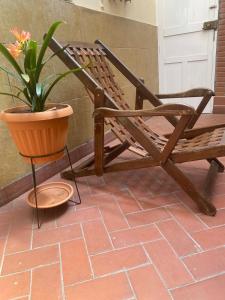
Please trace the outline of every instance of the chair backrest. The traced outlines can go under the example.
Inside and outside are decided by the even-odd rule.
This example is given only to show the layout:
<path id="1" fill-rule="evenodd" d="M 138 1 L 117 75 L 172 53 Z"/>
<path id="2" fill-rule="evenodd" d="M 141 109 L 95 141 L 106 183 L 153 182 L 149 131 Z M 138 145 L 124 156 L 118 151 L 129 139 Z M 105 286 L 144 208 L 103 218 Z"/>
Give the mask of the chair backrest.
<path id="1" fill-rule="evenodd" d="M 84 43 L 70 44 L 67 48 L 68 53 L 76 60 L 82 65 L 86 65 L 90 62 L 90 66 L 86 69 L 94 79 L 104 90 L 115 102 L 121 109 L 130 109 L 129 105 L 128 105 L 124 99 L 124 93 L 115 80 L 115 77 L 109 64 L 106 59 L 106 55 L 101 45 Z"/>
<path id="2" fill-rule="evenodd" d="M 107 60 L 106 54 L 102 46 L 98 44 L 83 43 L 77 42 L 78 43 L 71 42 L 66 49 L 66 51 L 70 56 L 64 57 L 66 55 L 65 51 L 58 56 L 63 60 L 66 65 L 70 68 L 74 67 L 73 63 L 83 66 L 89 64 L 84 73 L 88 72 L 92 80 L 94 80 L 100 87 L 104 89 L 105 93 L 110 96 L 120 109 L 131 109 L 124 99 L 124 94 L 115 79 L 115 77 Z M 136 153 L 143 155 L 141 146 L 139 147 L 136 141 L 130 133 L 120 124 L 116 118 L 107 118 L 105 123 L 110 125 L 113 132 L 121 142 L 128 142 L 135 149 L 139 148 Z M 163 149 L 167 140 L 166 138 L 157 134 L 149 129 L 149 128 L 141 117 L 133 117 L 128 119 L 142 131 L 146 133 L 151 140 L 159 150 Z M 86 81 L 84 77 L 81 78 L 91 99 L 94 103 L 93 91 L 86 85 Z M 52 50 L 56 52 L 54 46 L 50 46 Z M 80 72 L 74 74 L 78 77 L 80 76 Z"/>

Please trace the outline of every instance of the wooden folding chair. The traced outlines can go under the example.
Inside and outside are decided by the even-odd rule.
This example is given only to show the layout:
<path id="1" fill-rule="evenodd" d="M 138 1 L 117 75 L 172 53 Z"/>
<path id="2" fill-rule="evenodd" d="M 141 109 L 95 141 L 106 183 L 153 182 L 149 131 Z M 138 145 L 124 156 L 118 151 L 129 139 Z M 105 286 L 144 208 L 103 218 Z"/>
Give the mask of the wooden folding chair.
<path id="1" fill-rule="evenodd" d="M 201 211 L 206 214 L 212 216 L 216 215 L 216 209 L 209 199 L 215 172 L 224 172 L 224 166 L 217 158 L 225 155 L 225 124 L 207 127 L 192 129 L 210 99 L 214 95 L 213 91 L 206 89 L 193 89 L 186 92 L 167 95 L 153 95 L 140 79 L 136 78 L 134 74 L 101 42 L 96 40 L 95 44 L 79 43 L 70 43 L 66 49 L 53 38 L 49 46 L 70 69 L 83 66 L 90 62 L 90 66 L 74 74 L 79 78 L 86 88 L 94 104 L 95 109 L 94 116 L 95 127 L 94 134 L 94 155 L 74 169 L 74 173 L 67 171 L 62 173 L 63 178 L 71 179 L 75 176 L 87 176 L 95 174 L 100 177 L 104 173 L 151 167 L 161 166 L 196 203 Z M 207 177 L 204 191 L 200 192 L 178 167 L 176 164 L 191 161 L 206 159 L 211 164 Z M 131 110 L 129 106 L 124 99 L 124 94 L 116 82 L 108 61 L 110 61 L 136 88 L 136 101 L 135 110 Z M 164 116 L 174 127 L 172 134 L 162 135 L 152 131 L 146 123 L 143 117 L 151 117 L 154 116 Z M 179 104 L 162 104 L 159 98 L 183 98 L 186 97 L 202 97 L 202 100 L 196 110 L 188 106 Z M 118 145 L 111 147 L 104 147 L 104 124 L 109 124 L 113 133 L 121 141 Z M 136 153 L 142 158 L 110 163 L 117 157 L 127 149 Z M 143 100 L 147 100 L 155 107 L 152 109 L 143 109 Z"/>

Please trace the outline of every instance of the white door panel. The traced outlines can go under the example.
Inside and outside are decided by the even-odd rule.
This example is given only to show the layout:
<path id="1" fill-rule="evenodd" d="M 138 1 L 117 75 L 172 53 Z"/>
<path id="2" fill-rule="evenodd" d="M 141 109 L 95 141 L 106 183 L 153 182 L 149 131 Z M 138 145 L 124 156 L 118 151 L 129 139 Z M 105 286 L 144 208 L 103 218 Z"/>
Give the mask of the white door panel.
<path id="1" fill-rule="evenodd" d="M 159 4 L 158 10 L 159 12 L 159 71 L 160 93 L 171 93 L 188 90 L 192 88 L 201 87 L 214 88 L 215 51 L 216 41 L 214 30 L 206 31 L 202 30 L 204 22 L 217 19 L 218 13 L 218 0 L 158 0 Z M 176 99 L 164 100 L 165 103 L 172 102 L 181 103 L 190 105 L 196 107 L 201 99 L 191 98 L 189 99 Z M 205 112 L 212 112 L 212 101 L 207 107 Z"/>

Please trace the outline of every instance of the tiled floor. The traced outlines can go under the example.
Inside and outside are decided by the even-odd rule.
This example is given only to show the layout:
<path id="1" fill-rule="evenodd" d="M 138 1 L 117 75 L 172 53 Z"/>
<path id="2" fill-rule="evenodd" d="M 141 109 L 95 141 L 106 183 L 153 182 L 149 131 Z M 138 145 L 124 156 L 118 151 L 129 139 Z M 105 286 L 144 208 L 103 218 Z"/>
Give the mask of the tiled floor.
<path id="1" fill-rule="evenodd" d="M 70 204 L 53 209 L 42 211 L 42 225 L 40 230 L 37 229 L 32 209 L 26 204 L 24 195 L 0 209 L 0 300 L 10 299 L 55 300 L 59 299 L 78 300 L 163 300 L 167 299 L 182 300 L 225 300 L 225 174 L 219 173 L 213 194 L 213 201 L 218 209 L 217 217 L 208 217 L 199 213 L 195 205 L 160 168 L 154 168 L 106 175 L 102 178 L 93 177 L 78 179 L 83 204 L 76 207 Z M 206 161 L 181 165 L 183 169 L 199 187 L 202 185 L 208 166 Z M 206 117 L 201 123 L 209 122 L 211 117 Z M 50 180 L 58 180 L 59 175 Z M 130 155 L 126 153 L 123 157 Z"/>

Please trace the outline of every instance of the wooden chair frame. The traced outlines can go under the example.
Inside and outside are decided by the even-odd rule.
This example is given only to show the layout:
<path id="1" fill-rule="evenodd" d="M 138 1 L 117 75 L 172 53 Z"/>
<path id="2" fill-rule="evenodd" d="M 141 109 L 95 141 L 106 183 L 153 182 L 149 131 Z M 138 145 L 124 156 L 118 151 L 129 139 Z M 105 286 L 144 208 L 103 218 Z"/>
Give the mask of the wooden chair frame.
<path id="1" fill-rule="evenodd" d="M 101 46 L 108 60 L 136 87 L 136 101 L 135 110 L 122 110 L 112 98 L 90 75 L 85 69 L 75 74 L 85 86 L 94 96 L 94 107 L 95 105 L 94 120 L 95 125 L 94 132 L 94 155 L 79 165 L 74 171 L 77 177 L 93 175 L 101 176 L 105 173 L 152 167 L 157 166 L 161 166 L 196 203 L 201 211 L 206 214 L 212 216 L 216 215 L 216 208 L 209 200 L 211 189 L 216 172 L 224 172 L 224 166 L 217 158 L 225 155 L 225 145 L 219 146 L 200 151 L 194 149 L 190 152 L 175 151 L 180 139 L 190 140 L 203 134 L 208 133 L 220 128 L 225 128 L 225 124 L 218 125 L 193 129 L 192 128 L 196 122 L 214 93 L 214 92 L 208 89 L 194 89 L 181 93 L 162 95 L 153 95 L 144 84 L 143 80 L 137 78 L 106 46 L 101 42 L 97 40 L 95 45 L 91 44 L 91 48 Z M 132 159 L 127 161 L 110 163 L 131 146 L 127 141 L 112 147 L 105 147 L 104 142 L 104 124 L 105 118 L 116 118 L 123 126 L 147 152 L 149 156 L 138 159 Z M 173 133 L 164 136 L 169 139 L 161 152 L 145 132 L 143 132 L 129 119 L 136 116 L 141 117 L 164 116 L 174 127 Z M 206 181 L 204 192 L 199 192 L 195 186 L 176 165 L 176 163 L 199 160 L 205 159 L 210 163 L 210 167 Z M 71 69 L 82 66 L 53 38 L 49 46 L 67 66 Z M 196 110 L 190 107 L 179 104 L 167 104 L 163 105 L 160 99 L 169 98 L 184 98 L 187 97 L 202 97 L 202 100 Z M 155 108 L 147 110 L 143 108 L 143 100 L 148 100 Z M 73 179 L 74 173 L 70 171 L 66 171 L 62 173 L 62 177 L 68 179 Z M 83 47 L 88 47 L 89 44 L 79 43 Z M 222 139 L 224 143 L 224 136 Z"/>

